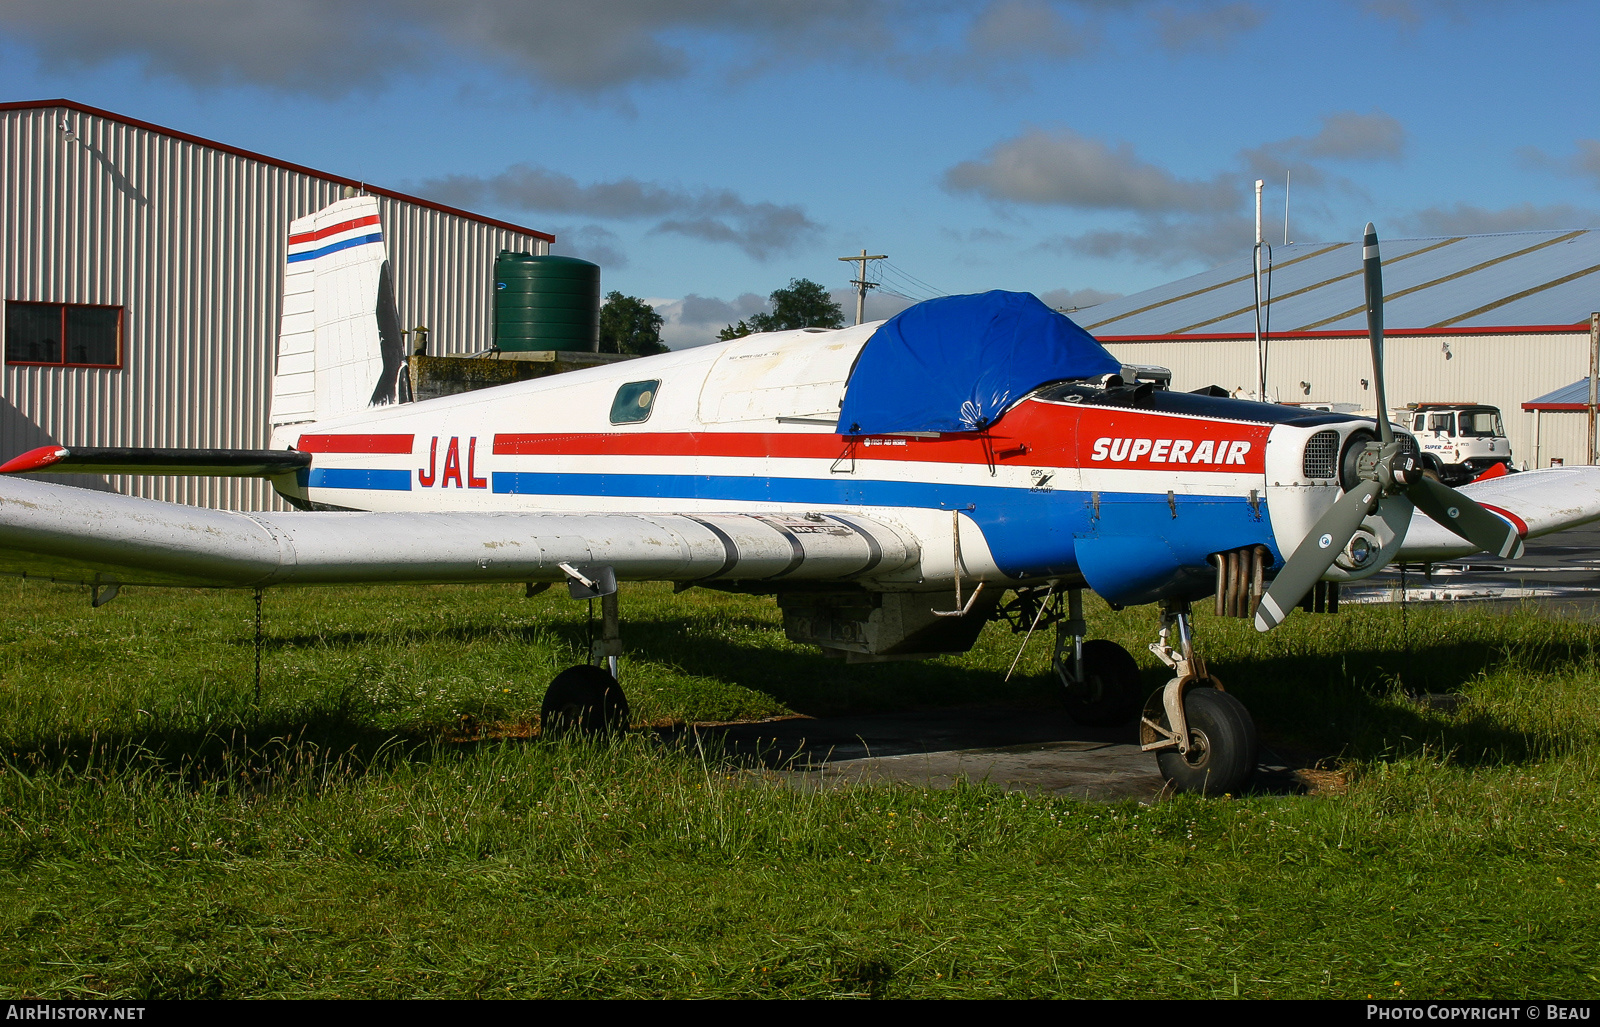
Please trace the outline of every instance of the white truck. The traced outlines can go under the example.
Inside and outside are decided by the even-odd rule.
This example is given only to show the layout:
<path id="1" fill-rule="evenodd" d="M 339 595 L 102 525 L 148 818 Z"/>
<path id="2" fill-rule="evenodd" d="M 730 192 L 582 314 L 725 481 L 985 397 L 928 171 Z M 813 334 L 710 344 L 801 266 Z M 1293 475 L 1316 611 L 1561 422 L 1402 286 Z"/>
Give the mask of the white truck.
<path id="1" fill-rule="evenodd" d="M 1467 403 L 1418 403 L 1394 412 L 1392 420 L 1410 431 L 1416 438 L 1425 466 L 1443 482 L 1452 485 L 1472 480 L 1497 464 L 1504 464 L 1507 471 L 1511 470 L 1512 453 L 1509 440 L 1505 433 L 1500 411 L 1496 407 Z"/>

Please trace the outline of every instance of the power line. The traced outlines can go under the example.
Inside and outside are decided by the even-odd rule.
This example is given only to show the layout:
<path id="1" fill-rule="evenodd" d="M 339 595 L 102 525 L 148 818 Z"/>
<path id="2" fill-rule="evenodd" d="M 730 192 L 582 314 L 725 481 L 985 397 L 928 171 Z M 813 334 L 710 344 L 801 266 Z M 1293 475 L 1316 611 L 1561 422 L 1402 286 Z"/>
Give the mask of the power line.
<path id="1" fill-rule="evenodd" d="M 864 303 L 866 294 L 869 289 L 878 288 L 878 283 L 868 279 L 867 270 L 869 261 L 887 261 L 887 255 L 869 255 L 866 250 L 862 249 L 859 256 L 838 257 L 840 261 L 859 262 L 858 277 L 850 282 L 858 287 L 857 307 L 855 324 L 863 324 L 864 314 Z"/>
<path id="2" fill-rule="evenodd" d="M 907 279 L 899 275 L 893 275 L 889 277 L 880 277 L 880 286 L 885 290 L 918 302 L 933 298 L 939 294 L 913 284 Z"/>
<path id="3" fill-rule="evenodd" d="M 885 260 L 885 266 L 894 274 L 911 284 L 929 293 L 935 297 L 939 297 L 949 295 L 948 291 L 939 288 L 919 278 L 902 268 Z"/>

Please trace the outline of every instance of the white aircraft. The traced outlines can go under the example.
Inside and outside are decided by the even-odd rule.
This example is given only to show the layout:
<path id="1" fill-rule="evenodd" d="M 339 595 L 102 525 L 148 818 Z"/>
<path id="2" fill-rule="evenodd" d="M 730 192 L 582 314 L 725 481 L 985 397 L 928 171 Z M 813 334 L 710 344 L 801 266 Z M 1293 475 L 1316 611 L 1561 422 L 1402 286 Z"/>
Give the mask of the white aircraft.
<path id="1" fill-rule="evenodd" d="M 0 475 L 47 472 L 263 475 L 300 513 L 242 513 L 199 509 L 0 476 L 0 571 L 93 585 L 99 601 L 124 584 L 230 587 L 399 582 L 566 582 L 573 597 L 601 597 L 605 626 L 590 664 L 561 673 L 546 694 L 544 720 L 601 730 L 625 724 L 617 581 L 653 580 L 778 596 L 788 637 L 856 663 L 966 652 L 985 623 L 1003 611 L 1033 627 L 1057 624 L 1056 663 L 1072 714 L 1089 723 L 1120 723 L 1140 712 L 1141 741 L 1176 788 L 1215 794 L 1238 789 L 1255 769 L 1255 729 L 1248 712 L 1211 677 L 1193 643 L 1190 604 L 1215 594 L 1216 611 L 1272 627 L 1320 582 L 1365 578 L 1394 560 L 1432 561 L 1484 550 L 1516 558 L 1523 540 L 1600 517 L 1600 468 L 1527 471 L 1452 489 L 1421 474 L 1414 440 L 1370 419 L 1166 390 L 1124 379 L 1122 365 L 1083 330 L 1030 295 L 1001 292 L 930 300 L 879 324 L 771 333 L 429 401 L 405 403 L 382 237 L 374 201 L 357 197 L 292 225 L 270 450 L 221 452 L 43 447 L 0 465 Z M 1146 700 L 1132 655 L 1110 641 L 1085 639 L 1084 589 L 1120 606 L 1160 602 L 1164 619 L 1154 650 L 1174 674 Z M 1379 410 L 1386 410 L 1381 377 L 1381 283 L 1376 238 L 1369 225 L 1365 261 Z"/>

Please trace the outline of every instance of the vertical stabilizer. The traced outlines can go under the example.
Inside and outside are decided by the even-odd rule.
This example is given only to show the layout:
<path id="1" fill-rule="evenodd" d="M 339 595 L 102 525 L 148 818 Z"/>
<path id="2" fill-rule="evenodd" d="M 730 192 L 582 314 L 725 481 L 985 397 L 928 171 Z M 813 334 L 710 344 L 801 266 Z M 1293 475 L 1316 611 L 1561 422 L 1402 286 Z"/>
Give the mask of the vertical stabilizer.
<path id="1" fill-rule="evenodd" d="M 356 197 L 340 201 L 291 223 L 284 281 L 282 315 L 271 415 L 272 426 L 312 422 L 394 401 L 404 353 L 377 199 Z"/>

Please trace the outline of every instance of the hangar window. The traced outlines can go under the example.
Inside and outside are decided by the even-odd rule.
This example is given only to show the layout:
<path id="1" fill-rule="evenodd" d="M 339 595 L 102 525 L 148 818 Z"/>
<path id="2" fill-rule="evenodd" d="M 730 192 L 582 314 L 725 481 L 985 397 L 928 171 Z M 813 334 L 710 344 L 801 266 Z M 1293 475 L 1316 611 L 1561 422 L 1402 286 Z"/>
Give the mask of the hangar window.
<path id="1" fill-rule="evenodd" d="M 7 363 L 105 367 L 120 367 L 123 309 L 119 306 L 38 303 L 7 301 L 5 321 L 5 357 Z"/>
<path id="2" fill-rule="evenodd" d="M 636 423 L 646 421 L 650 415 L 654 400 L 660 384 L 659 380 L 626 383 L 618 389 L 610 411 L 610 420 L 613 424 Z"/>

